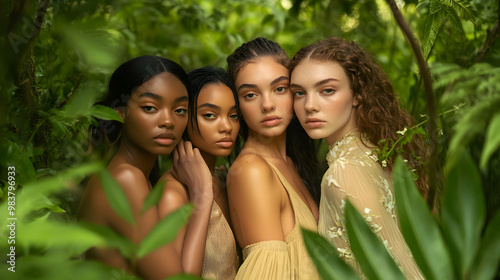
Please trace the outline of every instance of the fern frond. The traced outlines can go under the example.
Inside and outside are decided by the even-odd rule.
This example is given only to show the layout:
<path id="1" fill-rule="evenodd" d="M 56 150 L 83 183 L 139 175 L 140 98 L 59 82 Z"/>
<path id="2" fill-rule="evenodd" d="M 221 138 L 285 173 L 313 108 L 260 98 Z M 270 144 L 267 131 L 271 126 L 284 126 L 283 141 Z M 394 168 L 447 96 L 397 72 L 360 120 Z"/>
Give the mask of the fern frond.
<path id="1" fill-rule="evenodd" d="M 445 6 L 444 9 L 446 16 L 446 17 L 454 29 L 458 31 L 462 36 L 465 36 L 465 34 L 462 23 L 456 11 L 452 8 L 448 6 Z"/>
<path id="2" fill-rule="evenodd" d="M 428 57 L 433 46 L 435 42 L 441 26 L 442 24 L 442 12 L 439 12 L 435 14 L 429 14 L 425 25 L 424 34 L 423 46 L 424 56 Z"/>
<path id="3" fill-rule="evenodd" d="M 443 4 L 452 8 L 457 12 L 459 16 L 474 23 L 475 23 L 475 20 L 473 15 L 469 8 L 470 4 L 470 0 L 441 0 Z"/>
<path id="4" fill-rule="evenodd" d="M 442 6 L 440 0 L 430 0 L 429 10 L 429 14 L 432 15 L 436 14 L 437 13 L 441 10 Z"/>
<path id="5" fill-rule="evenodd" d="M 419 0 L 417 5 L 416 8 L 418 8 L 423 4 L 429 0 Z"/>

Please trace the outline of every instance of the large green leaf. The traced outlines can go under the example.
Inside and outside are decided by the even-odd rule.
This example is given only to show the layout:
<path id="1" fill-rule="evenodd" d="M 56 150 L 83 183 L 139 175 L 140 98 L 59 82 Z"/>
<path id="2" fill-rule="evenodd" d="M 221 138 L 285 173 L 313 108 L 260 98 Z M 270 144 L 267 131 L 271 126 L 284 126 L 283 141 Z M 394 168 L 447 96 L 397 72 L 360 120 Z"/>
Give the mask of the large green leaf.
<path id="1" fill-rule="evenodd" d="M 166 183 L 165 181 L 160 181 L 155 184 L 155 185 L 152 190 L 145 199 L 143 204 L 142 213 L 143 213 L 148 209 L 154 205 L 158 204 L 158 203 L 161 198 L 161 196 L 165 187 Z"/>
<path id="2" fill-rule="evenodd" d="M 194 275 L 184 274 L 178 274 L 180 275 L 176 275 L 166 278 L 168 280 L 200 280 L 203 279 L 199 277 Z"/>
<path id="3" fill-rule="evenodd" d="M 340 258 L 336 249 L 323 237 L 316 233 L 306 229 L 302 228 L 302 234 L 306 248 L 318 272 L 322 279 L 337 279 L 341 280 L 354 279 L 358 279 L 356 272 Z"/>
<path id="4" fill-rule="evenodd" d="M 486 209 L 480 176 L 474 163 L 468 153 L 462 150 L 452 158 L 448 159 L 446 170 L 446 186 L 441 214 L 443 232 L 445 236 L 452 255 L 452 259 L 461 277 L 463 277 L 468 273 L 480 244 L 480 240 L 481 232 L 484 226 Z"/>
<path id="5" fill-rule="evenodd" d="M 470 279 L 485 280 L 494 279 L 495 275 L 498 270 L 500 261 L 500 213 L 496 213 L 498 214 L 491 220 L 486 229 L 485 234 L 473 266 L 472 266 L 470 275 Z"/>
<path id="6" fill-rule="evenodd" d="M 123 123 L 123 120 L 117 112 L 113 109 L 109 107 L 102 105 L 95 105 L 91 108 L 90 113 L 90 115 L 103 120 L 111 120 L 118 121 Z"/>
<path id="7" fill-rule="evenodd" d="M 111 175 L 107 169 L 102 169 L 99 173 L 99 177 L 101 181 L 101 185 L 110 204 L 113 210 L 121 217 L 132 225 L 135 225 L 135 223 L 131 207 L 127 197 L 120 185 L 116 181 Z"/>
<path id="8" fill-rule="evenodd" d="M 428 208 L 426 203 L 423 198 L 419 193 L 412 179 L 412 175 L 399 156 L 394 164 L 393 177 L 394 189 L 398 214 L 403 235 L 415 259 L 426 279 L 434 280 L 453 279 L 453 269 L 449 254 L 438 226 Z"/>
<path id="9" fill-rule="evenodd" d="M 105 247 L 118 248 L 121 255 L 127 258 L 132 258 L 135 253 L 137 249 L 134 243 L 129 239 L 125 237 L 114 231 L 114 230 L 107 226 L 98 225 L 94 224 L 84 221 L 79 221 L 80 225 L 85 228 L 97 234 L 102 237 L 106 242 L 102 245 Z"/>
<path id="10" fill-rule="evenodd" d="M 345 215 L 347 231 L 352 251 L 358 261 L 361 268 L 366 276 L 370 279 L 381 279 L 385 280 L 392 279 L 406 279 L 398 266 L 378 237 L 372 231 L 356 208 L 355 208 L 348 199 L 345 206 Z"/>
<path id="11" fill-rule="evenodd" d="M 166 244 L 174 240 L 177 235 L 179 230 L 185 225 L 189 218 L 193 209 L 193 205 L 190 203 L 183 206 L 176 210 L 160 221 L 158 223 L 141 242 L 138 249 L 137 256 L 139 258 L 141 258 L 149 253 Z"/>
<path id="12" fill-rule="evenodd" d="M 481 169 L 486 169 L 489 160 L 493 153 L 499 149 L 500 145 L 500 114 L 498 114 L 493 117 L 488 126 L 484 147 L 482 151 L 480 165 Z"/>

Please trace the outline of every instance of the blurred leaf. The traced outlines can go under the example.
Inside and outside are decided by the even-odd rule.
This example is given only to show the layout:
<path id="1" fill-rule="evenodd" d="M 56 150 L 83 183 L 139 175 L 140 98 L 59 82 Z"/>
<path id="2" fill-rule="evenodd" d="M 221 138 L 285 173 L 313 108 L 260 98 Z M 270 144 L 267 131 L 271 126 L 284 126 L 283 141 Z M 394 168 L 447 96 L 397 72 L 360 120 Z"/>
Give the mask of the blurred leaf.
<path id="1" fill-rule="evenodd" d="M 123 123 L 123 120 L 117 112 L 113 109 L 109 107 L 102 105 L 95 105 L 91 108 L 90 113 L 90 115 L 103 120 L 113 120 L 118 121 Z"/>
<path id="2" fill-rule="evenodd" d="M 500 263 L 500 213 L 497 214 L 489 223 L 487 227 L 479 250 L 475 260 L 474 264 L 471 268 L 470 279 L 481 280 L 485 280 L 494 279 L 497 272 L 499 268 L 498 264 Z"/>
<path id="3" fill-rule="evenodd" d="M 394 260 L 380 240 L 366 223 L 363 217 L 351 203 L 347 198 L 345 209 L 346 226 L 349 239 L 351 245 L 351 249 L 359 263 L 360 266 L 364 274 L 370 279 L 404 279 L 404 276 L 400 269 Z"/>
<path id="4" fill-rule="evenodd" d="M 103 189 L 106 195 L 106 197 L 112 208 L 119 216 L 128 222 L 132 225 L 135 225 L 134 217 L 132 211 L 130 204 L 127 197 L 122 188 L 111 175 L 107 169 L 102 169 L 99 173 L 100 182 Z"/>
<path id="5" fill-rule="evenodd" d="M 142 241 L 139 246 L 137 254 L 137 258 L 141 258 L 149 253 L 170 242 L 174 240 L 177 235 L 179 230 L 185 225 L 189 218 L 193 209 L 193 205 L 190 203 L 181 207 L 170 214 L 157 223 L 153 229 L 149 233 Z"/>
<path id="6" fill-rule="evenodd" d="M 403 162 L 400 156 L 396 160 L 393 172 L 393 179 L 397 210 L 403 235 L 415 259 L 426 279 L 452 279 L 453 275 L 453 269 L 449 254 L 446 247 L 438 226 L 431 214 L 424 199 L 419 193 L 412 179 L 412 175 Z"/>
<path id="7" fill-rule="evenodd" d="M 486 169 L 489 160 L 493 153 L 499 149 L 500 145 L 500 114 L 496 114 L 491 120 L 488 126 L 484 147 L 482 151 L 480 165 L 481 169 Z"/>
<path id="8" fill-rule="evenodd" d="M 485 220 L 485 214 L 486 210 L 480 175 L 473 161 L 468 153 L 462 150 L 452 159 L 448 159 L 446 170 L 446 182 L 445 191 L 441 213 L 441 220 L 444 236 L 445 236 L 456 268 L 459 272 L 461 277 L 465 277 L 468 273 L 480 244 L 480 238 Z"/>
<path id="9" fill-rule="evenodd" d="M 17 241 L 25 247 L 38 246 L 45 248 L 65 248 L 66 250 L 70 250 L 70 255 L 75 256 L 81 254 L 92 246 L 101 246 L 105 245 L 105 241 L 102 237 L 91 231 L 73 223 L 62 223 L 49 220 L 42 220 L 35 221 L 28 223 L 18 223 L 16 227 Z"/>
<path id="10" fill-rule="evenodd" d="M 442 12 L 438 12 L 434 14 L 430 13 L 425 24 L 424 36 L 423 43 L 423 49 L 425 57 L 428 57 L 433 46 L 435 42 L 441 26 L 442 22 Z M 438 0 L 433 1 L 438 2 Z"/>
<path id="11" fill-rule="evenodd" d="M 121 255 L 129 259 L 133 257 L 133 256 L 136 251 L 136 246 L 132 241 L 116 232 L 114 230 L 107 226 L 102 225 L 98 225 L 84 221 L 79 221 L 80 225 L 85 228 L 97 234 L 103 238 L 105 242 L 103 247 L 118 248 Z"/>
<path id="12" fill-rule="evenodd" d="M 157 205 L 161 198 L 164 189 L 166 184 L 166 181 L 160 181 L 155 184 L 155 185 L 152 189 L 152 190 L 145 199 L 141 213 L 143 213 L 152 206 Z"/>
<path id="13" fill-rule="evenodd" d="M 354 270 L 339 257 L 336 249 L 323 237 L 316 233 L 306 229 L 302 228 L 302 234 L 306 248 L 318 272 L 322 279 L 358 279 L 358 277 Z"/>

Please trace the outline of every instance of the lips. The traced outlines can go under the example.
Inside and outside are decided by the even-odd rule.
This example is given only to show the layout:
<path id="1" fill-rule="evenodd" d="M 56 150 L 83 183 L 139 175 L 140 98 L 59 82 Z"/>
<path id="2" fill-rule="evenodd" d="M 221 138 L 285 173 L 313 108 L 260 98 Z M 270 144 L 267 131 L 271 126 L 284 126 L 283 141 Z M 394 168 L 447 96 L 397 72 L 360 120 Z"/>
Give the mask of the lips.
<path id="1" fill-rule="evenodd" d="M 305 121 L 306 125 L 311 128 L 315 128 L 323 126 L 325 123 L 326 122 L 322 120 L 317 118 L 307 118 Z"/>
<path id="2" fill-rule="evenodd" d="M 260 122 L 265 126 L 273 126 L 278 125 L 281 121 L 282 120 L 281 117 L 275 116 L 267 116 Z"/>
<path id="3" fill-rule="evenodd" d="M 168 146 L 173 144 L 174 143 L 175 143 L 176 138 L 175 134 L 174 134 L 170 132 L 165 132 L 156 136 L 153 140 L 157 143 L 161 145 Z"/>
<path id="4" fill-rule="evenodd" d="M 231 137 L 225 137 L 216 142 L 216 144 L 224 148 L 230 148 L 232 147 L 234 143 Z"/>

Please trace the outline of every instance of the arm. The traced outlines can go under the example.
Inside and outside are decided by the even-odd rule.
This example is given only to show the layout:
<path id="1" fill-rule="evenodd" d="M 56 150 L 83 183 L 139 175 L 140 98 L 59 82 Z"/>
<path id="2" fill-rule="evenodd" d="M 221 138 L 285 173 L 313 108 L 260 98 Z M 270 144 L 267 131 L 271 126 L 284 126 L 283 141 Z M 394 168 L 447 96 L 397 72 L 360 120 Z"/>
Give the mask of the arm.
<path id="1" fill-rule="evenodd" d="M 409 278 L 421 277 L 419 270 L 408 248 L 400 230 L 396 215 L 392 185 L 390 178 L 377 163 L 371 162 L 367 162 L 363 165 L 357 162 L 342 164 L 336 164 L 332 172 L 336 182 L 330 181 L 327 194 L 328 198 L 336 196 L 342 199 L 348 198 L 355 207 L 363 216 L 372 229 L 384 243 L 391 254 L 403 270 L 406 276 L 413 276 Z"/>
<path id="2" fill-rule="evenodd" d="M 194 208 L 187 225 L 180 232 L 173 244 L 177 252 L 176 256 L 181 262 L 183 272 L 200 276 L 202 270 L 208 227 L 213 200 L 212 181 L 212 176 L 198 149 L 192 147 L 191 143 L 182 141 L 178 145 L 176 149 L 173 153 L 171 178 L 175 179 L 168 182 L 159 206 L 161 217 L 165 216 L 172 212 L 189 201 L 193 202 Z M 189 199 L 184 188 L 180 182 L 183 182 L 189 188 Z"/>
<path id="3" fill-rule="evenodd" d="M 273 172 L 264 160 L 257 156 L 251 155 L 245 155 L 239 159 L 233 164 L 228 173 L 227 183 L 228 201 L 230 212 L 235 234 L 241 248 L 244 248 L 249 245 L 263 241 L 274 240 L 284 241 L 285 237 L 282 226 L 281 215 L 282 201 L 281 192 L 282 188 L 275 186 L 281 186 L 281 184 L 275 177 Z"/>
<path id="4" fill-rule="evenodd" d="M 143 214 L 141 212 L 144 200 L 149 193 L 148 181 L 140 170 L 133 168 L 121 166 L 111 171 L 112 175 L 122 187 L 128 199 L 131 206 L 135 223 L 134 227 L 120 217 L 109 207 L 109 210 L 98 214 L 111 213 L 106 215 L 106 223 L 119 233 L 128 238 L 137 245 L 146 237 L 152 228 L 158 223 L 159 219 L 158 211 L 156 207 L 152 207 Z M 174 256 L 174 250 L 173 246 L 166 245 L 150 253 L 132 264 L 132 270 L 145 279 L 162 279 L 167 276 L 176 274 L 182 272 L 180 263 Z"/>

